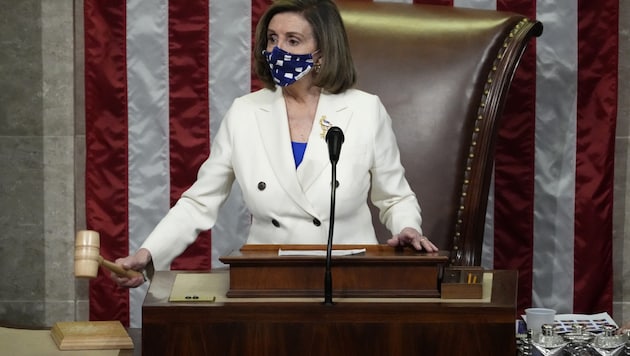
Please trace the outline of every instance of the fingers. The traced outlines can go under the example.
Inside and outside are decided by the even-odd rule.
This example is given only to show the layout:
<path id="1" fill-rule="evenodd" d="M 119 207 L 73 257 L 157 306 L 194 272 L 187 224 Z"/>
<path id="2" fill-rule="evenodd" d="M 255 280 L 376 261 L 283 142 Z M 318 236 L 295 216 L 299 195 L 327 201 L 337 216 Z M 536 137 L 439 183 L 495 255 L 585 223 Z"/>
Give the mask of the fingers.
<path id="1" fill-rule="evenodd" d="M 123 258 L 119 258 L 115 260 L 115 263 L 121 266 L 125 269 L 128 270 L 132 269 L 135 270 L 139 270 L 143 269 L 144 266 L 138 259 L 135 255 L 133 255 Z"/>
<path id="2" fill-rule="evenodd" d="M 387 244 L 392 247 L 396 247 L 401 245 L 401 244 L 398 238 L 398 235 L 394 235 L 394 236 L 386 241 Z"/>
<path id="3" fill-rule="evenodd" d="M 122 276 L 114 272 L 110 272 L 110 277 L 115 283 L 121 287 L 134 288 L 142 285 L 145 281 L 144 275 L 140 273 L 136 276 L 131 277 L 127 276 Z M 144 268 L 144 264 L 134 255 L 123 258 L 116 259 L 114 263 L 122 267 L 123 269 L 128 270 L 142 271 Z"/>
<path id="4" fill-rule="evenodd" d="M 423 236 L 419 239 L 419 243 L 422 247 L 422 248 L 428 252 L 437 252 L 438 250 L 437 246 L 430 241 L 427 237 Z"/>
<path id="5" fill-rule="evenodd" d="M 137 287 L 141 285 L 145 282 L 144 276 L 142 276 L 142 275 L 130 278 L 124 276 L 120 276 L 113 272 L 111 272 L 110 277 L 118 286 L 128 288 L 133 288 Z"/>
<path id="6" fill-rule="evenodd" d="M 401 231 L 401 233 L 393 236 L 387 242 L 388 245 L 393 247 L 400 246 L 410 245 L 419 251 L 423 250 L 427 252 L 437 252 L 438 250 L 437 246 L 430 241 L 427 237 L 420 234 L 417 230 L 410 228 L 406 228 Z"/>

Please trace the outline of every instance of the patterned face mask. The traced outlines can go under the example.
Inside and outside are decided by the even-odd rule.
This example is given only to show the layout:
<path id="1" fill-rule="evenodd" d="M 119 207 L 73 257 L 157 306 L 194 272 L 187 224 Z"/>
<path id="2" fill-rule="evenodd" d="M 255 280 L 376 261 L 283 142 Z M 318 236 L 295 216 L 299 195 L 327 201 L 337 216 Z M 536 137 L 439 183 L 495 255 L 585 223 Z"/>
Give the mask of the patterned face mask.
<path id="1" fill-rule="evenodd" d="M 312 68 L 314 63 L 312 54 L 306 54 L 298 55 L 289 53 L 275 46 L 271 52 L 263 50 L 263 54 L 266 58 L 275 83 L 280 86 L 287 86 L 292 84 L 308 73 Z"/>

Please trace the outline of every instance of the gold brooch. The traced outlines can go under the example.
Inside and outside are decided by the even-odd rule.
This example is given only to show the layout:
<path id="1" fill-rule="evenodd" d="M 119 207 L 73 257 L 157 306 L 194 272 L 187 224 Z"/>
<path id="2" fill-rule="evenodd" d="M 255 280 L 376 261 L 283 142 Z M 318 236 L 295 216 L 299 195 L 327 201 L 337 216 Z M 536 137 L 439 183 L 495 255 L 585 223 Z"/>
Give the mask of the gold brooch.
<path id="1" fill-rule="evenodd" d="M 320 138 L 325 138 L 326 135 L 328 131 L 332 125 L 327 119 L 326 121 L 326 116 L 324 115 L 320 118 L 319 123 L 322 131 L 320 135 L 322 137 Z"/>

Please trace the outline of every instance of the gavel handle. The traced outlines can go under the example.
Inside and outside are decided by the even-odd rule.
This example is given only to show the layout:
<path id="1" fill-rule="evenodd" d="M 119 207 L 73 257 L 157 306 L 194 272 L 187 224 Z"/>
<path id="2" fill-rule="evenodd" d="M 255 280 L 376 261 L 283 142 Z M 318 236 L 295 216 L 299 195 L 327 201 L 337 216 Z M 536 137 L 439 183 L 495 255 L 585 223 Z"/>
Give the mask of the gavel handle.
<path id="1" fill-rule="evenodd" d="M 120 276 L 124 276 L 128 278 L 133 278 L 139 276 L 143 276 L 144 279 L 143 274 L 137 271 L 133 270 L 129 270 L 125 269 L 118 265 L 110 261 L 106 260 L 102 256 L 98 255 L 98 261 L 100 265 L 106 268 Z"/>

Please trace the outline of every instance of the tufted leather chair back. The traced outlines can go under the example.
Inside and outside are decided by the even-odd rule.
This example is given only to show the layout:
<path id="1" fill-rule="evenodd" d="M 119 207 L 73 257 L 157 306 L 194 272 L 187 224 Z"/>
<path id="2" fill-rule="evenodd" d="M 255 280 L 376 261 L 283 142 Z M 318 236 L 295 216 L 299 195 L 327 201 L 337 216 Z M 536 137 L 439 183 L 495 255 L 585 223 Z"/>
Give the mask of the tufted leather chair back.
<path id="1" fill-rule="evenodd" d="M 338 3 L 346 28 L 359 77 L 357 88 L 379 95 L 392 119 L 407 177 L 418 197 L 423 213 L 423 231 L 442 249 L 451 251 L 451 263 L 455 265 L 480 265 L 487 200 L 492 174 L 494 145 L 498 123 L 509 87 L 520 58 L 530 39 L 542 33 L 542 25 L 517 14 L 485 10 L 461 9 L 444 6 L 342 1 Z M 380 241 L 384 242 L 391 234 L 378 222 L 378 212 L 373 208 L 374 224 Z"/>

